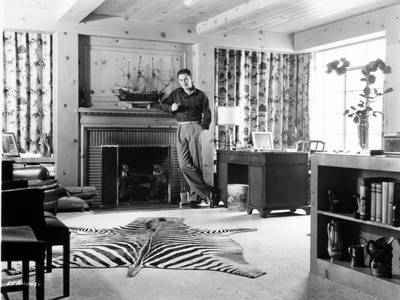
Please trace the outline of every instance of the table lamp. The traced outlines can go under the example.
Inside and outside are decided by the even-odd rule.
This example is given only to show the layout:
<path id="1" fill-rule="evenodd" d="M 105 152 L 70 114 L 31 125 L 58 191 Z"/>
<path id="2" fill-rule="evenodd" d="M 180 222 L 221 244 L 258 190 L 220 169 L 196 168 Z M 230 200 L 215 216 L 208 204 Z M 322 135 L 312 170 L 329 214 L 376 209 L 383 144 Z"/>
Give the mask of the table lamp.
<path id="1" fill-rule="evenodd" d="M 240 107 L 238 106 L 218 106 L 217 109 L 218 122 L 217 126 L 236 126 L 240 124 Z M 234 141 L 233 141 L 232 137 L 232 133 L 230 129 L 226 130 L 225 129 L 226 137 L 226 145 L 225 149 L 228 150 L 232 150 L 233 148 L 233 143 L 236 144 L 236 137 Z"/>

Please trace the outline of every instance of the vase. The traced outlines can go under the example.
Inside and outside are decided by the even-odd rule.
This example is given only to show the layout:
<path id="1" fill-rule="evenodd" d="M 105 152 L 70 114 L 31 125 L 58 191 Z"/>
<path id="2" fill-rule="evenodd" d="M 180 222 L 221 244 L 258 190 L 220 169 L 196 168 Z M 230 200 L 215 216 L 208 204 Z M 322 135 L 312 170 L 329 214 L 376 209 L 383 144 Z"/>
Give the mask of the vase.
<path id="1" fill-rule="evenodd" d="M 359 145 L 362 150 L 364 150 L 368 149 L 369 145 L 369 126 L 368 117 L 363 117 L 359 119 L 359 123 L 357 125 L 358 137 Z"/>
<path id="2" fill-rule="evenodd" d="M 328 244 L 328 248 L 327 248 L 331 261 L 339 260 L 339 259 L 342 255 L 342 251 L 343 247 L 340 230 L 340 223 L 337 221 L 331 220 L 327 225 Z"/>

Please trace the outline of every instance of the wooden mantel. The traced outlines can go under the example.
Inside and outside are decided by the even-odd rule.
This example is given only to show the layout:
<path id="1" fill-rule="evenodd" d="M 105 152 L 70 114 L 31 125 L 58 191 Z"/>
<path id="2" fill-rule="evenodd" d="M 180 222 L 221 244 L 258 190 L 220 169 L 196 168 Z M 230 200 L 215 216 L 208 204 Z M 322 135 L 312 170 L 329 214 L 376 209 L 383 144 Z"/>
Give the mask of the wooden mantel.
<path id="1" fill-rule="evenodd" d="M 144 108 L 120 109 L 112 109 L 80 108 L 76 108 L 77 113 L 80 115 L 80 125 L 85 127 L 89 126 L 120 127 L 133 127 L 154 128 L 167 127 L 172 128 L 177 127 L 178 124 L 172 114 L 163 111 L 159 109 L 151 108 L 150 109 Z"/>
<path id="2" fill-rule="evenodd" d="M 119 109 L 115 109 L 93 108 L 76 108 L 76 111 L 82 115 L 108 115 L 131 116 L 139 116 L 143 115 L 150 116 L 148 115 L 158 116 L 171 117 L 171 114 L 165 112 L 161 110 L 153 108 L 147 109 L 148 108 Z"/>

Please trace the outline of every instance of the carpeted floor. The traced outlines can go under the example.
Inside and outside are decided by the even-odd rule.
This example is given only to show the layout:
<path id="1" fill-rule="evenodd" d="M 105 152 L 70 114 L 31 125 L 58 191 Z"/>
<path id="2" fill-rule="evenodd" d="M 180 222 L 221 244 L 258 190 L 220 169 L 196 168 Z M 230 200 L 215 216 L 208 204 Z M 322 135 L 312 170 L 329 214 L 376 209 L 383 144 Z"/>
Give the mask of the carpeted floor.
<path id="1" fill-rule="evenodd" d="M 210 209 L 206 207 L 197 209 L 182 209 L 143 211 L 113 211 L 61 213 L 57 216 L 69 226 L 98 228 L 124 225 L 139 217 L 177 217 L 184 218 L 187 225 L 195 227 L 220 228 L 255 227 L 258 231 L 242 234 L 237 234 L 230 236 L 243 247 L 244 256 L 247 262 L 265 272 L 263 276 L 254 279 L 213 271 L 175 270 L 156 269 L 148 268 L 144 269 L 133 278 L 127 277 L 127 268 L 89 269 L 71 269 L 71 295 L 69 299 L 132 299 L 136 300 L 181 299 L 296 299 L 349 299 L 360 300 L 377 299 L 363 293 L 309 273 L 310 229 L 310 218 L 299 209 L 295 214 L 284 212 L 278 212 L 265 219 L 260 218 L 256 210 L 251 216 L 243 212 L 233 211 L 222 208 Z M 45 273 L 46 284 L 45 289 L 46 299 L 59 299 L 62 295 L 62 269 L 54 269 L 52 273 Z M 21 292 L 9 293 L 10 299 L 21 299 Z M 12 279 L 2 272 L 3 284 Z M 33 300 L 35 292 L 31 287 L 31 295 Z"/>

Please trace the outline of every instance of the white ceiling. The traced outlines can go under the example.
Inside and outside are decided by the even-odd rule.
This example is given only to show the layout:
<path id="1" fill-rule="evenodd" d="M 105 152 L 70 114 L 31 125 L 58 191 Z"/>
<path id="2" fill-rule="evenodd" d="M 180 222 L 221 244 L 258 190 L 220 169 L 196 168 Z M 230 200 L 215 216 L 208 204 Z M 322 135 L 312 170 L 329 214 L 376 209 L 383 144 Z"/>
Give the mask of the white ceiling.
<path id="1" fill-rule="evenodd" d="M 7 13 L 7 7 L 12 7 L 49 10 L 55 13 L 60 21 L 69 22 L 80 22 L 90 15 L 105 17 L 117 17 L 196 25 L 198 34 L 210 35 L 239 34 L 259 32 L 271 32 L 289 34 L 293 34 L 317 27 L 391 6 L 400 4 L 400 0 L 4 0 L 5 13 Z"/>

